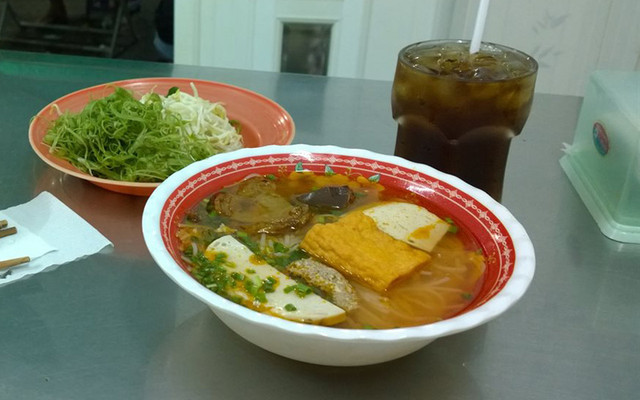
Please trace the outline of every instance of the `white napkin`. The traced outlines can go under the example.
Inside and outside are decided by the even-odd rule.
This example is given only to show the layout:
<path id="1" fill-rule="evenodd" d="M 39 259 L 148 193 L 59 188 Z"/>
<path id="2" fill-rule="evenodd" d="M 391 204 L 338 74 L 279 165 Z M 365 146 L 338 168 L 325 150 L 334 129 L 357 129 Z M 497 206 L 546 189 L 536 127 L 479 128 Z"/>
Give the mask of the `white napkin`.
<path id="1" fill-rule="evenodd" d="M 8 220 L 8 225 L 17 227 L 17 233 L 0 239 L 0 260 L 4 260 L 28 256 L 32 260 L 28 263 L 6 269 L 0 270 L 0 286 L 4 285 L 35 274 L 98 252 L 113 244 L 93 227 L 49 192 L 43 192 L 29 202 L 0 211 L 0 220 Z"/>

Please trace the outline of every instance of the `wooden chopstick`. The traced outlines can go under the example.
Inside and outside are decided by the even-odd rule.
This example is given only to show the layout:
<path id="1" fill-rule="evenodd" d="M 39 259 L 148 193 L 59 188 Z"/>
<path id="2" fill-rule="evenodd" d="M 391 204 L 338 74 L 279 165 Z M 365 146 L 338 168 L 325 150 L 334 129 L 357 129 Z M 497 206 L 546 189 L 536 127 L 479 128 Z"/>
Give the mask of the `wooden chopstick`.
<path id="1" fill-rule="evenodd" d="M 0 261 L 0 270 L 8 268 L 22 264 L 27 263 L 30 261 L 30 257 L 18 257 L 20 258 L 16 258 L 3 261 Z"/>
<path id="2" fill-rule="evenodd" d="M 0 229 L 0 238 L 1 238 L 12 235 L 17 233 L 17 231 L 16 227 L 11 227 L 4 229 Z"/>
<path id="3" fill-rule="evenodd" d="M 8 268 L 30 262 L 30 257 L 26 256 L 2 261 L 0 261 L 0 270 Z M 11 227 L 4 229 L 9 223 L 5 220 L 0 220 L 0 238 L 15 234 L 17 233 L 17 227 Z"/>

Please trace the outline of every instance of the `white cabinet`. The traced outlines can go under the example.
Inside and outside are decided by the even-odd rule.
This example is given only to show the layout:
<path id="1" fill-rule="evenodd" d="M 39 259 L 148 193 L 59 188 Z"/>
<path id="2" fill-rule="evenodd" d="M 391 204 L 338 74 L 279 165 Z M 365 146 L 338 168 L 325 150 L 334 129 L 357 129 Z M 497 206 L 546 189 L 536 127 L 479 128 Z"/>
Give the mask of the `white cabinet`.
<path id="1" fill-rule="evenodd" d="M 473 27 L 478 0 L 176 0 L 175 43 L 175 63 L 270 71 L 280 71 L 283 25 L 291 22 L 331 24 L 332 28 L 327 75 L 392 81 L 398 51 L 405 45 L 416 41 L 437 38 L 470 38 Z M 596 69 L 640 69 L 640 0 L 492 0 L 483 39 L 518 48 L 534 56 L 540 63 L 537 91 L 548 93 L 582 95 L 589 73 Z"/>

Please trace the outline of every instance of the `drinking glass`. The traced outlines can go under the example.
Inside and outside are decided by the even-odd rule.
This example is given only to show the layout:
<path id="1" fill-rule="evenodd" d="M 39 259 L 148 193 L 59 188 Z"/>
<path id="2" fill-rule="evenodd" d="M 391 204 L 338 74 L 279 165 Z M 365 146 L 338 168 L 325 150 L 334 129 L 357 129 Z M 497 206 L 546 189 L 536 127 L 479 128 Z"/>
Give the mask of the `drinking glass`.
<path id="1" fill-rule="evenodd" d="M 395 155 L 417 162 L 426 164 L 459 177 L 468 183 L 487 192 L 497 201 L 501 201 L 505 168 L 511 139 L 520 133 L 528 117 L 533 99 L 538 64 L 531 56 L 510 47 L 491 43 L 482 43 L 479 52 L 469 55 L 469 41 L 459 40 L 435 40 L 415 43 L 403 48 L 399 53 L 392 91 L 392 114 L 398 125 Z"/>

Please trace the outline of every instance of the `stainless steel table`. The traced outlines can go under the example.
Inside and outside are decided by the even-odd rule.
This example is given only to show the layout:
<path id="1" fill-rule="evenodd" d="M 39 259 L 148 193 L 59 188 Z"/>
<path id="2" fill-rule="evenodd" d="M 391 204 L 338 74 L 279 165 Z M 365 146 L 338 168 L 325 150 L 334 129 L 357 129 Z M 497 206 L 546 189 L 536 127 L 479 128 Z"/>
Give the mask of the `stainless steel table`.
<path id="1" fill-rule="evenodd" d="M 294 143 L 325 144 L 364 148 L 392 154 L 396 127 L 390 115 L 390 82 L 385 82 L 241 71 L 0 51 L 0 210 L 29 200 L 42 190 L 50 191 L 114 242 L 115 249 L 0 288 L 0 399 L 280 399 L 285 398 L 324 399 L 574 399 L 637 399 L 640 392 L 640 246 L 616 243 L 603 236 L 559 166 L 562 143 L 572 141 L 581 98 L 538 94 L 524 133 L 514 140 L 509 160 L 503 202 L 529 231 L 536 249 L 538 271 L 526 296 L 503 316 L 479 328 L 435 341 L 415 354 L 385 364 L 355 368 L 334 368 L 309 365 L 285 359 L 251 345 L 226 328 L 206 307 L 180 290 L 153 262 L 144 245 L 139 222 L 146 199 L 115 194 L 53 170 L 38 159 L 27 144 L 27 129 L 30 118 L 49 102 L 72 91 L 103 82 L 136 77 L 161 76 L 188 77 L 220 81 L 245 87 L 274 99 L 290 112 L 298 126 Z"/>

